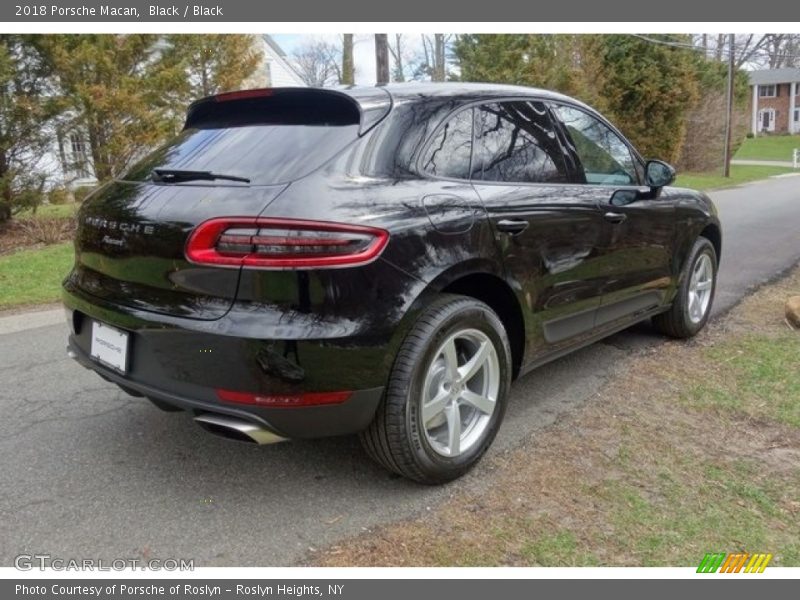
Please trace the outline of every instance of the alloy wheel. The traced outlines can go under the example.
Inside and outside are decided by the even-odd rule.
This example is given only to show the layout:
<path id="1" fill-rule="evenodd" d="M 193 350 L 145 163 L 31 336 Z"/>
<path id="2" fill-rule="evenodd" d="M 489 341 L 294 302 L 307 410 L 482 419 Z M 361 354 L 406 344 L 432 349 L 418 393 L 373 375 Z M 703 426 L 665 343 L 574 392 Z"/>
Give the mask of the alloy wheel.
<path id="1" fill-rule="evenodd" d="M 456 457 L 468 451 L 482 440 L 495 410 L 500 386 L 500 369 L 497 351 L 491 339 L 482 331 L 475 329 L 464 329 L 451 334 L 438 348 L 429 366 L 424 380 L 422 404 L 420 412 L 423 431 L 428 442 L 435 452 L 445 457 Z"/>

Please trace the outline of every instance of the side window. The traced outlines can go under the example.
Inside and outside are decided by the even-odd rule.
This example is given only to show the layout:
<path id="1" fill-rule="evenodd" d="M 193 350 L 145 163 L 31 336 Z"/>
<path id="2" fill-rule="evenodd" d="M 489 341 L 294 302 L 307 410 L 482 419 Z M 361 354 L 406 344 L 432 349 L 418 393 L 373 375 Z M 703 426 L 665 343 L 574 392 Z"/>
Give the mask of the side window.
<path id="1" fill-rule="evenodd" d="M 530 183 L 567 182 L 568 177 L 561 146 L 555 133 L 550 115 L 542 103 L 518 101 L 483 105 L 476 112 L 476 138 L 472 169 L 473 178 L 485 181 Z"/>
<path id="2" fill-rule="evenodd" d="M 594 117 L 578 109 L 566 106 L 558 105 L 553 108 L 566 127 L 574 145 L 574 149 L 583 167 L 586 183 L 598 185 L 637 185 L 639 181 L 631 152 L 626 143 L 606 125 Z"/>
<path id="3" fill-rule="evenodd" d="M 450 119 L 437 133 L 425 151 L 422 158 L 422 167 L 425 172 L 437 176 L 464 179 L 469 179 L 472 145 L 473 123 L 473 109 L 467 109 L 460 112 Z"/>

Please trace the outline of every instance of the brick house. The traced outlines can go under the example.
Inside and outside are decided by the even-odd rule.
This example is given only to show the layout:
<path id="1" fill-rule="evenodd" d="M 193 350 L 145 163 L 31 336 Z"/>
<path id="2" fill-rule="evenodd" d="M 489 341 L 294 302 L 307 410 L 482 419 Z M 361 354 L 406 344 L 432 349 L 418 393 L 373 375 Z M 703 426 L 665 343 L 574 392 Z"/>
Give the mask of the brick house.
<path id="1" fill-rule="evenodd" d="M 754 135 L 778 133 L 800 133 L 800 68 L 780 68 L 778 69 L 758 70 L 749 72 L 751 92 L 750 108 L 752 112 L 751 131 Z"/>

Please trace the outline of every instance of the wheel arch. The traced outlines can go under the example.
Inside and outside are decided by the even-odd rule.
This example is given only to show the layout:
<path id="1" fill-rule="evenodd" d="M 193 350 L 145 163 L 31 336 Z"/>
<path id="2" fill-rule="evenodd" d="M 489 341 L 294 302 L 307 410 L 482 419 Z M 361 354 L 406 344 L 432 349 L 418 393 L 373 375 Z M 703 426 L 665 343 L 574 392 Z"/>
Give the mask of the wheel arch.
<path id="1" fill-rule="evenodd" d="M 705 226 L 705 228 L 700 232 L 699 237 L 704 237 L 712 243 L 715 251 L 718 265 L 721 259 L 721 249 L 722 239 L 720 227 L 715 223 L 710 223 Z"/>
<path id="2" fill-rule="evenodd" d="M 396 353 L 407 333 L 422 311 L 440 294 L 458 294 L 474 298 L 483 302 L 495 311 L 506 329 L 512 356 L 512 377 L 516 379 L 523 363 L 526 344 L 526 323 L 519 295 L 504 277 L 501 266 L 492 261 L 480 259 L 459 264 L 442 272 L 425 286 L 416 297 L 398 327 L 391 344 L 392 356 Z"/>

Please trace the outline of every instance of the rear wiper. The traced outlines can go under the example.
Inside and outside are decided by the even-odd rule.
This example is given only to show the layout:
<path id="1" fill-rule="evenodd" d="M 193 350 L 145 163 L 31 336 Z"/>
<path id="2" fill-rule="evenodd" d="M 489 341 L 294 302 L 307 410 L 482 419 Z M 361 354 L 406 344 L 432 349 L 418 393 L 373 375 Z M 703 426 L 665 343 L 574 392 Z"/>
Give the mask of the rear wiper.
<path id="1" fill-rule="evenodd" d="M 207 181 L 224 180 L 246 183 L 250 183 L 250 179 L 232 175 L 220 174 L 209 171 L 200 171 L 173 169 L 154 169 L 151 174 L 152 180 L 158 182 L 167 184 L 201 180 Z"/>

